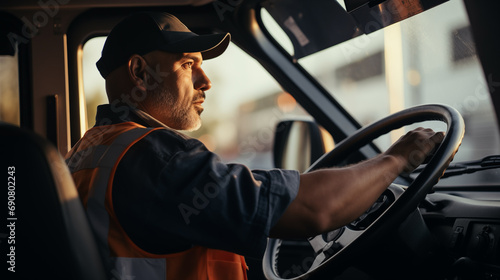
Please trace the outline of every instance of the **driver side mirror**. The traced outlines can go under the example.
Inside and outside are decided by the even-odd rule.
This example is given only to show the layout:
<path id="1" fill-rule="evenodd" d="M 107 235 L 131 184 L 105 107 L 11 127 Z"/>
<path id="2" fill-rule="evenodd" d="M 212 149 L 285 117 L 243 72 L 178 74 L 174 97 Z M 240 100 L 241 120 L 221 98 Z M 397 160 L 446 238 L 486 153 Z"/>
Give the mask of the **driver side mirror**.
<path id="1" fill-rule="evenodd" d="M 289 169 L 297 170 L 302 173 L 308 169 L 310 165 L 314 162 L 326 152 L 334 148 L 333 137 L 323 128 L 313 121 L 307 120 L 286 120 L 278 123 L 276 129 L 273 153 L 274 164 L 276 168 Z"/>

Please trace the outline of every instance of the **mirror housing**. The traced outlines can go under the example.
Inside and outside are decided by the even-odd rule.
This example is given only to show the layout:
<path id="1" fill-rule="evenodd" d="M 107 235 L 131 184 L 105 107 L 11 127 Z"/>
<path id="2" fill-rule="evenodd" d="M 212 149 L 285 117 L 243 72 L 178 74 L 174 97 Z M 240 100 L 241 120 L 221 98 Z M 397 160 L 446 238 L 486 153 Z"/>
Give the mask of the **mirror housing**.
<path id="1" fill-rule="evenodd" d="M 334 148 L 333 139 L 329 133 L 315 122 L 308 120 L 286 120 L 278 123 L 276 129 L 273 150 L 273 159 L 276 168 L 289 169 L 297 170 L 302 173 L 309 168 L 309 166 L 325 153 Z"/>

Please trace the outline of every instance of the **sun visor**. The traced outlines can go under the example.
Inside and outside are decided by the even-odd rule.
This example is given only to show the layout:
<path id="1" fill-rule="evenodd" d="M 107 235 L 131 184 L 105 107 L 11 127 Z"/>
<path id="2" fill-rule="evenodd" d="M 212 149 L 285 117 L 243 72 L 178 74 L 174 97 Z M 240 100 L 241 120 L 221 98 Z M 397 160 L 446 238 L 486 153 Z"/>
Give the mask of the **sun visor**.
<path id="1" fill-rule="evenodd" d="M 408 18 L 448 1 L 449 0 L 377 0 L 344 0 L 347 11 L 350 15 L 352 15 L 361 31 L 368 34 L 380 29 Z"/>
<path id="2" fill-rule="evenodd" d="M 327 1 L 282 0 L 273 0 L 265 2 L 264 6 L 269 13 L 280 26 L 290 39 L 294 48 L 294 58 L 298 59 L 348 40 L 362 34 L 358 29 L 355 21 L 338 2 L 333 0 Z"/>
<path id="3" fill-rule="evenodd" d="M 360 35 L 371 33 L 415 15 L 448 1 L 446 0 L 344 0 L 345 8 L 337 1 L 333 0 L 310 1 L 298 0 L 271 0 L 263 2 L 264 7 L 288 36 L 294 47 L 294 58 L 299 59 L 351 39 Z"/>

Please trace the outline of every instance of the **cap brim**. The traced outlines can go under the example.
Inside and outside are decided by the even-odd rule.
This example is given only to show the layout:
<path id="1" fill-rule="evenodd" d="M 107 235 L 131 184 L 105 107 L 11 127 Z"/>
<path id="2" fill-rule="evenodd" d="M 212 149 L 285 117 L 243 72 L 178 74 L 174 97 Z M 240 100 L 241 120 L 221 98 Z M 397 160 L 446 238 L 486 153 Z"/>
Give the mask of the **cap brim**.
<path id="1" fill-rule="evenodd" d="M 231 40 L 230 33 L 222 34 L 196 35 L 192 33 L 194 36 L 187 38 L 170 45 L 166 48 L 162 49 L 169 52 L 201 52 L 202 56 L 204 60 L 214 58 L 222 54 L 227 48 Z"/>

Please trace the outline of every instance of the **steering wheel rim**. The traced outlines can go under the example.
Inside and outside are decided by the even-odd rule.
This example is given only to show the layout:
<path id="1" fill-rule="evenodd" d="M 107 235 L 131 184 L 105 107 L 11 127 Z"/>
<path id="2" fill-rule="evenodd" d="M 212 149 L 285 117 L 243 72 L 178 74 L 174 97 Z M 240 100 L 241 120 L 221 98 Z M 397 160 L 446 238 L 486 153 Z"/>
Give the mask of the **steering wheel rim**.
<path id="1" fill-rule="evenodd" d="M 443 140 L 429 161 L 420 173 L 402 194 L 378 218 L 350 243 L 332 256 L 318 264 L 299 276 L 286 279 L 301 279 L 308 278 L 311 274 L 327 270 L 334 263 L 342 264 L 346 262 L 349 256 L 354 254 L 361 248 L 385 234 L 389 230 L 404 220 L 418 205 L 426 196 L 436 184 L 457 151 L 460 145 L 465 132 L 465 127 L 463 119 L 459 112 L 450 106 L 437 104 L 412 107 L 393 114 L 360 129 L 339 143 L 335 148 L 318 159 L 306 172 L 329 166 L 335 166 L 350 153 L 363 147 L 374 139 L 391 131 L 417 122 L 438 120 L 446 123 L 447 129 Z M 263 268 L 266 278 L 272 280 L 282 280 L 277 271 L 277 262 L 281 239 L 269 239 L 263 261 Z"/>

